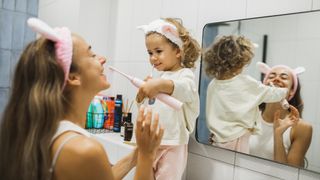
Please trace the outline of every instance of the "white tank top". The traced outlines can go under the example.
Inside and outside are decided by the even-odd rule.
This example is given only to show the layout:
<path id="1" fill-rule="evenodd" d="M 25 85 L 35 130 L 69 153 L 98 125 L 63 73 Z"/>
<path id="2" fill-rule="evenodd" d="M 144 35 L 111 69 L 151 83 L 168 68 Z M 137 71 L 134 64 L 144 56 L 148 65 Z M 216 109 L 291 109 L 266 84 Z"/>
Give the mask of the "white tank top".
<path id="1" fill-rule="evenodd" d="M 60 121 L 58 128 L 56 132 L 51 141 L 51 143 L 59 136 L 64 133 L 68 131 L 73 131 L 83 135 L 87 137 L 91 137 L 91 134 L 87 131 L 79 126 L 71 122 L 72 121 L 62 120 L 64 121 Z M 54 155 L 52 162 L 51 167 L 49 170 L 53 176 L 53 174 L 54 168 L 58 157 L 64 145 L 71 139 L 81 135 L 75 134 L 69 136 L 62 141 Z"/>
<path id="2" fill-rule="evenodd" d="M 273 128 L 273 123 L 269 123 L 265 121 L 262 118 L 261 123 L 261 134 L 253 135 L 251 135 L 249 143 L 250 149 L 249 153 L 252 155 L 257 156 L 264 158 L 273 160 L 274 150 L 274 138 L 273 133 L 274 135 Z M 288 153 L 288 149 L 289 149 L 291 145 L 291 141 L 290 137 L 291 127 L 289 127 L 283 134 L 283 142 L 285 149 L 286 153 Z"/>

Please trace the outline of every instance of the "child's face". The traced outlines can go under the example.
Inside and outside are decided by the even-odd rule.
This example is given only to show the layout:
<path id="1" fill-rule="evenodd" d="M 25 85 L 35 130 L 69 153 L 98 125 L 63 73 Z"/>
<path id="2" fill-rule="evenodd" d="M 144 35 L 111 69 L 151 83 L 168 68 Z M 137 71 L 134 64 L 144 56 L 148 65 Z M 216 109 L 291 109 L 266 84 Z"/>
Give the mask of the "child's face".
<path id="1" fill-rule="evenodd" d="M 173 47 L 164 36 L 154 33 L 149 35 L 146 38 L 146 46 L 149 56 L 150 63 L 159 71 L 174 71 L 178 70 L 182 68 L 181 63 L 181 53 L 180 49 L 176 48 Z"/>
<path id="2" fill-rule="evenodd" d="M 103 65 L 106 61 L 106 59 L 102 57 L 97 55 L 91 50 L 91 46 L 86 43 L 82 38 L 78 36 L 74 36 L 73 40 L 74 44 L 74 51 L 73 60 L 75 61 L 77 68 L 78 66 L 79 71 L 75 73 L 78 78 L 79 78 L 81 86 L 85 88 L 86 89 L 90 90 L 94 93 L 96 93 L 104 89 L 106 89 L 110 87 L 110 85 L 106 78 L 106 77 L 103 73 L 104 69 Z"/>

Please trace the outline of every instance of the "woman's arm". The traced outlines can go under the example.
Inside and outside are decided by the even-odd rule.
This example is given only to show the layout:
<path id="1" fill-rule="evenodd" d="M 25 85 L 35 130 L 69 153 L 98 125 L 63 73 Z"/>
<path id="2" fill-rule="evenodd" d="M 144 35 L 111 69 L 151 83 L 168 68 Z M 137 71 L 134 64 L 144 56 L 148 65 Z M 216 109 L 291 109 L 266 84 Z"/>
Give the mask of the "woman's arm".
<path id="1" fill-rule="evenodd" d="M 152 113 L 150 109 L 147 110 L 146 116 L 144 116 L 144 107 L 140 107 L 138 117 L 136 124 L 136 137 L 138 148 L 138 159 L 135 177 L 135 180 L 141 180 L 139 179 L 148 180 L 153 180 L 154 178 L 153 169 L 152 165 L 156 155 L 156 152 L 159 146 L 164 132 L 163 128 L 159 128 L 158 124 L 159 122 L 159 118 L 158 114 L 154 114 L 154 122 L 151 124 Z"/>
<path id="2" fill-rule="evenodd" d="M 125 157 L 123 158 L 119 161 L 113 166 L 112 165 L 112 169 L 115 179 L 123 179 L 132 168 L 136 166 L 137 159 L 138 153 L 138 149 L 136 148 L 135 147 L 134 151 Z"/>
<path id="3" fill-rule="evenodd" d="M 290 110 L 291 110 L 290 114 L 288 115 L 283 119 L 280 118 L 280 111 L 276 111 L 274 115 L 274 160 L 278 162 L 285 163 L 288 161 L 287 156 L 283 142 L 283 134 L 289 127 L 294 125 L 295 124 L 296 124 L 299 119 L 299 113 L 297 109 L 292 106 L 290 106 Z"/>
<path id="4" fill-rule="evenodd" d="M 300 120 L 297 125 L 293 126 L 292 131 L 292 137 L 293 135 L 291 147 L 290 146 L 287 158 L 287 163 L 291 165 L 302 167 L 304 167 L 304 159 L 308 149 L 311 143 L 312 137 L 312 126 L 304 121 Z"/>

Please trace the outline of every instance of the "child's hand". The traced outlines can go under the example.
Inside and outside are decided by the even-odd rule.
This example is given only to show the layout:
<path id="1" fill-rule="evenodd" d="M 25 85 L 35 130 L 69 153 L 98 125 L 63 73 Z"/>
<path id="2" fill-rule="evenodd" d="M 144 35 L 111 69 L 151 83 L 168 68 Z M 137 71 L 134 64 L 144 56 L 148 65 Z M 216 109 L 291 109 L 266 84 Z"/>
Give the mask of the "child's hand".
<path id="1" fill-rule="evenodd" d="M 144 100 L 146 96 L 144 92 L 140 91 L 140 87 L 139 90 L 136 96 L 136 100 L 139 104 L 140 103 Z M 144 80 L 145 82 L 149 80 L 149 79 L 153 79 L 152 78 L 151 76 L 147 76 Z"/>
<path id="2" fill-rule="evenodd" d="M 280 118 L 280 111 L 276 111 L 274 115 L 274 130 L 275 134 L 279 134 L 282 135 L 289 127 L 294 125 L 298 122 L 300 117 L 299 112 L 294 106 L 290 105 L 290 109 L 291 111 L 289 115 L 288 115 L 283 119 Z"/>
<path id="3" fill-rule="evenodd" d="M 151 109 L 148 109 L 146 115 L 144 115 L 144 110 L 146 109 L 142 106 L 139 110 L 139 112 L 136 124 L 136 132 L 135 132 L 137 144 L 139 152 L 145 155 L 151 155 L 152 157 L 156 155 L 155 154 L 160 144 L 164 131 L 164 129 L 160 126 L 159 125 L 159 118 L 158 114 L 154 114 L 154 121 L 152 124 L 152 113 Z"/>
<path id="4" fill-rule="evenodd" d="M 138 95 L 139 94 L 145 98 L 146 97 L 150 98 L 154 98 L 158 93 L 160 93 L 158 86 L 161 85 L 161 79 L 154 79 L 151 78 L 147 79 L 146 83 L 142 85 L 139 89 Z"/>

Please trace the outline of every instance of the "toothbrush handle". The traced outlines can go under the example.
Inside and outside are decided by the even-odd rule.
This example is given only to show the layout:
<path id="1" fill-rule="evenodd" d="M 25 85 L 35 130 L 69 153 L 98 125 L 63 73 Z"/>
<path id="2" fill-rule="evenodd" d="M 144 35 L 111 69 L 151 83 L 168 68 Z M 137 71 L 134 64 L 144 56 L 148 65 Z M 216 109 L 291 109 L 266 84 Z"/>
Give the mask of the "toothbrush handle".
<path id="1" fill-rule="evenodd" d="M 176 110 L 180 110 L 181 109 L 183 104 L 182 102 L 178 100 L 173 97 L 163 93 L 160 93 L 155 96 L 158 100 L 159 100 Z"/>
<path id="2" fill-rule="evenodd" d="M 176 110 L 180 110 L 183 104 L 182 102 L 178 100 L 173 97 L 163 93 L 160 93 L 155 96 L 155 97 L 164 103 Z M 133 78 L 131 81 L 133 84 L 134 85 L 138 88 L 145 83 L 145 82 L 140 79 L 137 78 Z"/>

